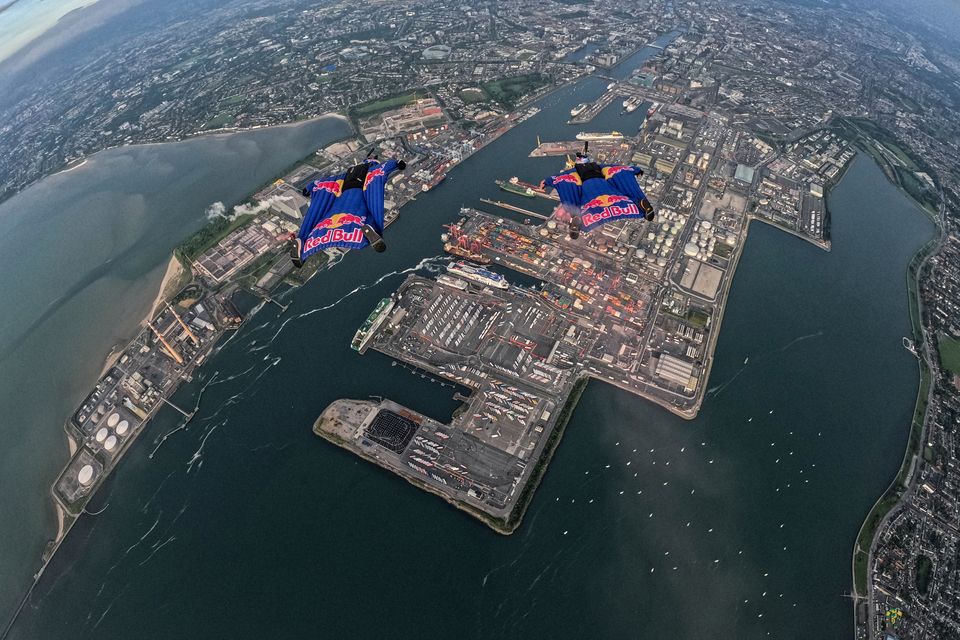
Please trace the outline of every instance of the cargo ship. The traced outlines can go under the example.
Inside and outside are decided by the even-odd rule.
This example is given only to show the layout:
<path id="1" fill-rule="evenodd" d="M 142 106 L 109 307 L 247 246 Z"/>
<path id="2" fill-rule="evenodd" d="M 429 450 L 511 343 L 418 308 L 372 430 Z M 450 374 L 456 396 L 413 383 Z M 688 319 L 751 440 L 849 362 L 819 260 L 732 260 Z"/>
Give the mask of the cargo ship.
<path id="1" fill-rule="evenodd" d="M 581 103 L 571 109 L 570 113 L 571 117 L 575 117 L 579 115 L 588 108 L 588 103 Z"/>
<path id="2" fill-rule="evenodd" d="M 623 139 L 623 134 L 617 131 L 613 131 L 608 133 L 581 132 L 576 135 L 576 139 L 582 141 L 619 141 Z"/>
<path id="3" fill-rule="evenodd" d="M 391 297 L 387 297 L 380 300 L 376 307 L 368 316 L 364 323 L 356 333 L 351 343 L 351 347 L 355 350 L 362 353 L 365 349 L 370 338 L 376 330 L 385 319 L 394 306 L 394 301 Z"/>
<path id="4" fill-rule="evenodd" d="M 431 180 L 423 183 L 421 187 L 422 192 L 428 192 L 430 191 L 446 179 L 446 173 L 440 173 Z"/>
<path id="5" fill-rule="evenodd" d="M 481 284 L 497 288 L 505 289 L 509 288 L 509 284 L 503 276 L 487 269 L 464 262 L 457 262 L 447 266 L 447 272 L 475 282 Z"/>
<path id="6" fill-rule="evenodd" d="M 648 118 L 654 115 L 660 107 L 660 103 L 656 102 L 653 102 L 651 106 L 648 110 L 647 112 L 647 116 Z"/>
<path id="7" fill-rule="evenodd" d="M 518 177 L 515 176 L 510 178 L 510 182 L 520 187 L 528 189 L 534 192 L 534 193 L 545 194 L 546 190 L 539 185 L 537 185 L 520 180 Z"/>
<path id="8" fill-rule="evenodd" d="M 515 176 L 508 181 L 498 180 L 494 181 L 500 189 L 504 191 L 525 197 L 532 198 L 536 195 L 533 189 L 528 186 L 520 185 L 518 180 Z"/>
<path id="9" fill-rule="evenodd" d="M 473 252 L 466 248 L 454 243 L 448 242 L 444 244 L 444 250 L 448 253 L 471 261 L 480 264 L 489 264 L 491 260 L 485 255 Z"/>

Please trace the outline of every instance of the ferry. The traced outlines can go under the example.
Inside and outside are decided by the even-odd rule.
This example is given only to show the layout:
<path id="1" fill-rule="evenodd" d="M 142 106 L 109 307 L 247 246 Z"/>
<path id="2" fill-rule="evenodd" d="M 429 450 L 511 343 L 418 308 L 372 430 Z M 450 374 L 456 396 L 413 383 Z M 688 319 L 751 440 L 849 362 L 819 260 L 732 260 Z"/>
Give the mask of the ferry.
<path id="1" fill-rule="evenodd" d="M 447 267 L 448 272 L 453 274 L 481 284 L 501 289 L 509 289 L 509 284 L 505 278 L 499 274 L 479 266 L 472 265 L 465 262 L 459 261 L 452 264 Z"/>
<path id="2" fill-rule="evenodd" d="M 642 99 L 638 97 L 631 97 L 623 101 L 623 108 L 626 113 L 631 113 L 635 111 L 639 106 L 642 102 Z"/>
<path id="3" fill-rule="evenodd" d="M 576 135 L 576 139 L 582 141 L 620 141 L 624 138 L 623 134 L 617 131 L 613 131 L 608 133 L 584 132 L 580 132 Z"/>
<path id="4" fill-rule="evenodd" d="M 571 109 L 570 113 L 571 117 L 575 117 L 579 115 L 588 108 L 588 103 L 581 103 Z"/>
<path id="5" fill-rule="evenodd" d="M 394 305 L 394 300 L 390 297 L 386 297 L 381 300 L 367 318 L 355 335 L 351 343 L 351 347 L 355 350 L 362 353 L 365 349 L 369 340 L 374 334 L 376 330 L 392 309 Z"/>
<path id="6" fill-rule="evenodd" d="M 661 104 L 657 102 L 653 102 L 651 106 L 648 110 L 647 112 L 647 116 L 648 118 L 653 116 L 657 111 L 660 108 Z"/>

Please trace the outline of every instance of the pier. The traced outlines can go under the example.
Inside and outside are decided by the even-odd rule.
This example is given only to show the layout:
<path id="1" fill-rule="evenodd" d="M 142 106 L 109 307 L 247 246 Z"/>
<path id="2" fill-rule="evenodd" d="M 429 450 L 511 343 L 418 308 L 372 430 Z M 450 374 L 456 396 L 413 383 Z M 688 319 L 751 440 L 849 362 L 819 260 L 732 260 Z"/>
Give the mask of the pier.
<path id="1" fill-rule="evenodd" d="M 549 217 L 505 202 L 492 200 L 485 198 L 480 198 L 481 202 L 522 214 L 526 216 L 529 216 L 548 221 Z"/>

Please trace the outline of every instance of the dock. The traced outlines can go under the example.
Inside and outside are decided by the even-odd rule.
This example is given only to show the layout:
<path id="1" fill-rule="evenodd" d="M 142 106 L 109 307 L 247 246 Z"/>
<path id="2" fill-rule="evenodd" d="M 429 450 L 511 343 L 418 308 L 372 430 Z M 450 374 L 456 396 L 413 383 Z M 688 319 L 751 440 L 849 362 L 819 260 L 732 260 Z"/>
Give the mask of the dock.
<path id="1" fill-rule="evenodd" d="M 572 156 L 583 149 L 583 142 L 574 140 L 572 141 L 542 142 L 527 156 L 533 158 L 540 157 L 563 156 Z"/>
<path id="2" fill-rule="evenodd" d="M 616 97 L 622 94 L 618 86 L 605 92 L 602 96 L 587 107 L 584 111 L 568 120 L 568 124 L 585 124 L 591 121 L 602 111 L 613 102 Z"/>
<path id="3" fill-rule="evenodd" d="M 548 220 L 550 216 L 546 216 L 505 202 L 492 200 L 484 198 L 480 198 L 481 202 L 519 213 L 524 214 L 522 215 L 533 217 L 544 220 Z"/>

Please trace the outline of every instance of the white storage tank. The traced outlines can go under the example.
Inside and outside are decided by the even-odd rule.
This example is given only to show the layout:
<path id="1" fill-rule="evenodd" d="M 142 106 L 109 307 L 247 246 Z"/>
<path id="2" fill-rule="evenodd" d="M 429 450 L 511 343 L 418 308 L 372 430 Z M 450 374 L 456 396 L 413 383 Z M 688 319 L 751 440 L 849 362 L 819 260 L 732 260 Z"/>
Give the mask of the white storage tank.
<path id="1" fill-rule="evenodd" d="M 94 471 L 92 465 L 87 464 L 83 466 L 80 470 L 78 474 L 78 481 L 80 485 L 84 486 L 88 486 L 93 479 Z"/>

